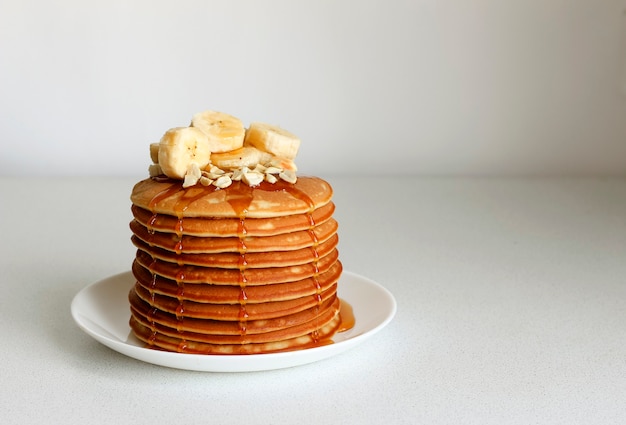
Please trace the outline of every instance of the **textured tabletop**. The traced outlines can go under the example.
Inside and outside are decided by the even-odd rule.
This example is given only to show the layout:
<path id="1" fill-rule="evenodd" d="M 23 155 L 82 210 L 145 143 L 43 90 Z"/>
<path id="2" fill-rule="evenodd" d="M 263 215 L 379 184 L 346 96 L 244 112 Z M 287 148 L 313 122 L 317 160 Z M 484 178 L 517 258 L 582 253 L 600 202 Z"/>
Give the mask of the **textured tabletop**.
<path id="1" fill-rule="evenodd" d="M 131 178 L 0 178 L 1 287 L 0 420 L 3 424 L 166 423 L 226 423 L 249 424 L 338 423 L 615 424 L 626 421 L 626 179 L 543 179 L 369 178 L 324 176 L 335 188 L 336 217 L 340 226 L 340 256 L 346 269 L 374 280 L 393 292 L 399 306 L 394 321 L 370 339 L 347 352 L 316 363 L 280 370 L 240 373 L 204 373 L 165 368 L 125 357 L 93 340 L 74 324 L 69 305 L 77 292 L 90 283 L 130 269 L 134 251 L 129 239 Z"/>

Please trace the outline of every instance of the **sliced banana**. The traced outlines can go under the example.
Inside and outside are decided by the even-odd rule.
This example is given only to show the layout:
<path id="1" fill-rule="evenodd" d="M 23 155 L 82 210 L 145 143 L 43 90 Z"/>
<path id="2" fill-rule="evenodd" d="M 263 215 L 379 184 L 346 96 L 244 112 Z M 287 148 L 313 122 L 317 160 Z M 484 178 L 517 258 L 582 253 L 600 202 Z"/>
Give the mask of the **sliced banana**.
<path id="1" fill-rule="evenodd" d="M 265 180 L 273 184 L 279 179 L 289 182 L 295 182 L 297 168 L 294 161 L 301 143 L 299 138 L 280 127 L 260 122 L 252 122 L 248 129 L 244 129 L 242 122 L 234 116 L 220 112 L 207 110 L 196 114 L 192 118 L 190 126 L 172 128 L 165 133 L 159 143 L 150 144 L 150 155 L 152 162 L 149 169 L 150 176 L 164 174 L 171 178 L 183 180 L 183 187 L 193 186 L 199 183 L 205 186 L 213 185 L 223 189 L 235 181 L 242 180 L 253 187 Z"/>
<path id="2" fill-rule="evenodd" d="M 153 163 L 154 164 L 158 164 L 158 155 L 159 147 L 160 143 L 151 143 L 150 146 L 150 156 Z"/>
<path id="3" fill-rule="evenodd" d="M 295 159 L 299 149 L 301 141 L 298 137 L 283 129 L 277 126 L 258 122 L 251 123 L 245 134 L 244 146 L 253 146 L 263 151 L 270 153 L 275 156 L 291 160 Z"/>
<path id="4" fill-rule="evenodd" d="M 263 164 L 269 161 L 272 156 L 268 153 L 251 146 L 246 146 L 229 152 L 217 153 L 213 153 L 211 156 L 211 162 L 218 167 L 224 170 L 233 170 L 240 169 L 244 167 L 253 168 L 258 164 Z"/>
<path id="5" fill-rule="evenodd" d="M 178 179 L 183 179 L 191 164 L 195 163 L 200 169 L 204 169 L 210 162 L 211 158 L 211 152 L 206 134 L 198 129 L 193 127 L 177 127 L 169 130 L 164 134 L 159 143 L 158 156 L 158 162 L 164 174 L 171 178 Z"/>
<path id="6" fill-rule="evenodd" d="M 150 177 L 154 177 L 159 176 L 163 174 L 162 170 L 159 164 L 151 164 L 149 167 L 149 173 Z"/>
<path id="7" fill-rule="evenodd" d="M 200 130 L 207 135 L 210 151 L 216 153 L 229 151 L 241 148 L 244 142 L 245 130 L 242 122 L 237 118 L 228 114 L 209 110 L 195 114 L 192 118 L 191 122 L 191 126 Z"/>

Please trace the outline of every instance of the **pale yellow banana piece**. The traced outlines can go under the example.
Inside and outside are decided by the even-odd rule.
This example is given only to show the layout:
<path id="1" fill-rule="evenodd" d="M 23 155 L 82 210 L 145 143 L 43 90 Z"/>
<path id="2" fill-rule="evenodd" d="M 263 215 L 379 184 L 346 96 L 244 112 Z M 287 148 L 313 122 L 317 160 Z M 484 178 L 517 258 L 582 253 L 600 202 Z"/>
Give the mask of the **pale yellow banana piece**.
<path id="1" fill-rule="evenodd" d="M 244 142 L 244 146 L 253 146 L 263 151 L 270 153 L 275 156 L 285 158 L 289 160 L 295 159 L 301 142 L 298 137 L 283 129 L 277 126 L 258 122 L 250 123 L 250 125 L 246 132 Z"/>
<path id="2" fill-rule="evenodd" d="M 240 169 L 244 167 L 253 168 L 258 164 L 263 164 L 267 162 L 271 159 L 271 154 L 262 151 L 252 146 L 244 146 L 244 147 L 231 151 L 220 153 L 215 153 L 211 154 L 211 163 L 224 170 L 233 170 Z"/>
<path id="3" fill-rule="evenodd" d="M 235 117 L 225 113 L 213 111 L 205 111 L 196 114 L 192 117 L 191 126 L 200 130 L 206 134 L 209 142 L 209 148 L 213 153 L 225 152 L 241 148 L 243 144 L 245 134 L 245 130 L 241 121 Z"/>
<path id="4" fill-rule="evenodd" d="M 191 164 L 195 163 L 200 169 L 204 169 L 210 162 L 211 154 L 207 137 L 203 132 L 193 127 L 179 127 L 168 130 L 159 141 L 158 157 L 159 164 L 164 174 L 171 178 L 178 179 L 183 179 Z"/>
<path id="5" fill-rule="evenodd" d="M 150 156 L 153 163 L 154 164 L 158 164 L 158 159 L 159 143 L 154 143 L 150 144 Z"/>
<path id="6" fill-rule="evenodd" d="M 159 164 L 151 164 L 148 169 L 150 177 L 155 177 L 163 174 L 162 170 Z"/>

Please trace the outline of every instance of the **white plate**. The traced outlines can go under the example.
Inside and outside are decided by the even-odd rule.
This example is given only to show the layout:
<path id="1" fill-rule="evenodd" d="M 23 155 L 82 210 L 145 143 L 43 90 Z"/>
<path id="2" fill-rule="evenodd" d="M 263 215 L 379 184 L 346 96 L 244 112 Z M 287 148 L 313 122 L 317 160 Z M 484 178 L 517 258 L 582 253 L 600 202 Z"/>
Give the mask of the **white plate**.
<path id="1" fill-rule="evenodd" d="M 215 372 L 238 372 L 267 370 L 285 368 L 315 362 L 341 353 L 357 345 L 373 335 L 391 321 L 396 311 L 396 302 L 392 294 L 378 283 L 353 273 L 344 271 L 339 283 L 339 296 L 352 306 L 356 321 L 353 329 L 334 335 L 333 344 L 302 350 L 288 352 L 252 355 L 209 355 L 187 354 L 161 351 L 147 348 L 131 332 L 128 322 L 130 315 L 128 300 L 128 294 L 135 280 L 130 272 L 121 273 L 87 286 L 74 297 L 71 306 L 72 316 L 80 328 L 99 342 L 124 355 L 153 364 L 187 370 Z"/>

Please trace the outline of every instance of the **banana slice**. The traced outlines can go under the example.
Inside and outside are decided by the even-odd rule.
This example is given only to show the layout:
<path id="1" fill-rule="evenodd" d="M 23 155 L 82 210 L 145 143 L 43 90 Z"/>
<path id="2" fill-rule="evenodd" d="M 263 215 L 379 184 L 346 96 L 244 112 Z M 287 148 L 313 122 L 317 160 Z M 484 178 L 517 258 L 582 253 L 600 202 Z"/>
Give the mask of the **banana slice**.
<path id="1" fill-rule="evenodd" d="M 153 163 L 154 164 L 158 164 L 158 157 L 159 143 L 151 143 L 150 146 L 150 156 Z"/>
<path id="2" fill-rule="evenodd" d="M 301 142 L 298 137 L 277 126 L 258 122 L 251 123 L 245 135 L 244 146 L 253 146 L 263 151 L 270 153 L 275 156 L 285 158 L 289 160 L 295 159 Z"/>
<path id="3" fill-rule="evenodd" d="M 224 170 L 233 170 L 240 169 L 244 167 L 253 168 L 258 164 L 263 164 L 269 161 L 272 156 L 268 153 L 251 146 L 246 146 L 229 152 L 217 153 L 211 154 L 211 163 Z"/>
<path id="4" fill-rule="evenodd" d="M 163 174 L 162 170 L 159 164 L 151 164 L 148 169 L 150 177 L 155 177 Z"/>
<path id="5" fill-rule="evenodd" d="M 194 127 L 177 127 L 169 130 L 164 134 L 159 143 L 158 156 L 158 162 L 164 174 L 171 178 L 179 179 L 183 179 L 191 164 L 195 163 L 200 169 L 204 169 L 210 162 L 211 154 L 207 137 L 205 133 Z"/>
<path id="6" fill-rule="evenodd" d="M 241 121 L 237 118 L 228 114 L 209 110 L 195 114 L 192 118 L 191 122 L 191 126 L 200 130 L 206 134 L 209 142 L 209 149 L 213 152 L 226 152 L 241 148 L 243 144 L 245 134 L 245 130 Z"/>

